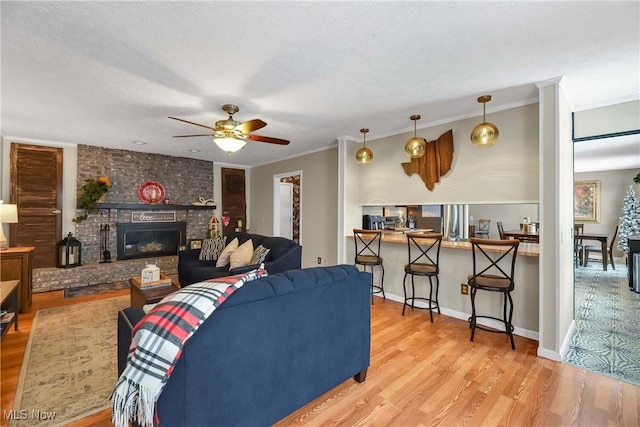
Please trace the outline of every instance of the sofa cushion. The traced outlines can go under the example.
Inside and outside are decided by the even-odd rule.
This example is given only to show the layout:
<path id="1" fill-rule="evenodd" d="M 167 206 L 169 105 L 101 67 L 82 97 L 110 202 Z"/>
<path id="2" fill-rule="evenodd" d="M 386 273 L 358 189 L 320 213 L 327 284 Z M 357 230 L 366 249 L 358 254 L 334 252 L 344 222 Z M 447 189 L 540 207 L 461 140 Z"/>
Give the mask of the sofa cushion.
<path id="1" fill-rule="evenodd" d="M 206 239 L 203 241 L 201 250 L 199 256 L 199 261 L 210 261 L 217 260 L 226 245 L 226 236 L 224 237 L 220 236 L 212 239 Z"/>
<path id="2" fill-rule="evenodd" d="M 225 304 L 225 310 L 235 306 L 268 299 L 292 293 L 304 289 L 329 285 L 335 282 L 346 280 L 354 280 L 362 274 L 354 265 L 338 265 L 329 267 L 316 267 L 297 270 L 293 270 L 265 277 L 258 281 L 250 283 L 245 286 L 233 295 Z"/>
<path id="3" fill-rule="evenodd" d="M 265 248 L 263 245 L 259 245 L 254 251 L 252 258 L 250 262 L 251 265 L 264 263 L 270 251 L 270 249 L 269 248 Z"/>
<path id="4" fill-rule="evenodd" d="M 237 238 L 234 238 L 223 250 L 218 258 L 216 263 L 216 267 L 224 267 L 230 265 L 230 259 L 231 255 L 239 246 L 239 242 Z"/>
<path id="5" fill-rule="evenodd" d="M 237 248 L 230 256 L 230 269 L 237 268 L 249 265 L 253 255 L 254 250 L 252 241 L 249 239 L 244 243 Z"/>

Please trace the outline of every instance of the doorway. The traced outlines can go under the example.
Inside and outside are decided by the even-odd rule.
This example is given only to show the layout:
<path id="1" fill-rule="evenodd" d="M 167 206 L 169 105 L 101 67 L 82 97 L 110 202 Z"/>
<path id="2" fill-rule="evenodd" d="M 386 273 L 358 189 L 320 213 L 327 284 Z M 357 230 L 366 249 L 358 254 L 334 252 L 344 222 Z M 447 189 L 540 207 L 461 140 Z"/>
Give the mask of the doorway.
<path id="1" fill-rule="evenodd" d="M 245 175 L 245 170 L 241 169 L 221 168 L 221 173 L 222 189 L 221 193 L 222 203 L 222 223 L 224 236 L 231 232 L 242 232 L 246 231 L 246 198 Z"/>
<path id="2" fill-rule="evenodd" d="M 301 224 L 302 192 L 302 171 L 293 171 L 274 175 L 273 188 L 273 232 L 274 236 L 279 236 L 288 238 L 301 245 Z"/>

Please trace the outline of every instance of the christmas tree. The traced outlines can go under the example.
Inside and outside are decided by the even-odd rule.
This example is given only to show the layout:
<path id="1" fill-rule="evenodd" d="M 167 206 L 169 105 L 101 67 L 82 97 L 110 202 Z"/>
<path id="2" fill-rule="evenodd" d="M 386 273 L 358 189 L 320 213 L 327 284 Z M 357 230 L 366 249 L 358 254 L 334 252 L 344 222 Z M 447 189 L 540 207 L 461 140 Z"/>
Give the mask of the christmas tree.
<path id="1" fill-rule="evenodd" d="M 635 193 L 633 186 L 629 186 L 627 194 L 623 200 L 622 215 L 619 219 L 619 234 L 618 249 L 628 254 L 628 236 L 640 236 L 640 202 Z"/>

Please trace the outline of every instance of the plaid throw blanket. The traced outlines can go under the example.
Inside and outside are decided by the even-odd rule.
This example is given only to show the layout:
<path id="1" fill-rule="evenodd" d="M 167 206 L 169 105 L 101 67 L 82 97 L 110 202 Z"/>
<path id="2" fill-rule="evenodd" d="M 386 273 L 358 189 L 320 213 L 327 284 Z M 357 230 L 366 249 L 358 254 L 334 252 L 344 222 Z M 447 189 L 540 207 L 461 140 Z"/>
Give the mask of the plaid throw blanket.
<path id="1" fill-rule="evenodd" d="M 175 364 L 180 357 L 185 343 L 208 317 L 236 290 L 246 282 L 268 275 L 263 268 L 246 273 L 192 284 L 168 296 L 157 305 L 134 327 L 127 365 L 115 386 L 111 397 L 112 403 L 112 420 L 116 427 L 128 427 L 129 420 L 136 420 L 141 426 L 150 427 L 154 425 L 155 404 L 174 368 Z"/>

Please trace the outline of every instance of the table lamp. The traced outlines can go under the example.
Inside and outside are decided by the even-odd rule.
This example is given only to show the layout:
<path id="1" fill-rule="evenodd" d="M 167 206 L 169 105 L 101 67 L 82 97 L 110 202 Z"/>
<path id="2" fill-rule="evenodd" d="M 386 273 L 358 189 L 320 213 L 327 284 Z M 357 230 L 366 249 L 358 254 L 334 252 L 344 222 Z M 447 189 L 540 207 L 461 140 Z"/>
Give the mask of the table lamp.
<path id="1" fill-rule="evenodd" d="M 9 247 L 8 242 L 6 238 L 4 233 L 2 224 L 9 223 L 18 223 L 17 205 L 13 204 L 3 204 L 3 201 L 0 200 L 0 250 L 4 250 Z"/>

